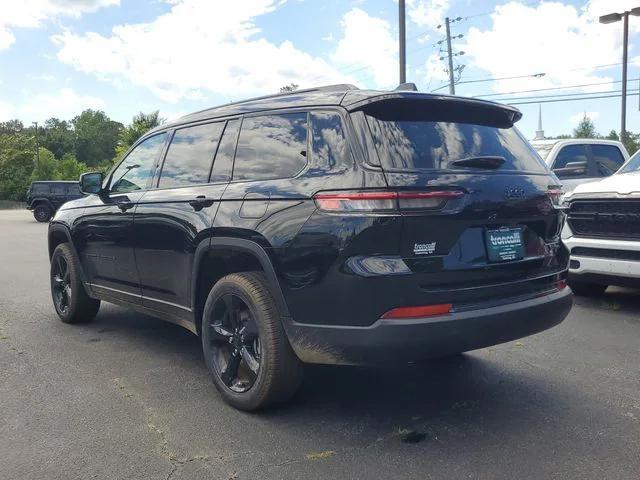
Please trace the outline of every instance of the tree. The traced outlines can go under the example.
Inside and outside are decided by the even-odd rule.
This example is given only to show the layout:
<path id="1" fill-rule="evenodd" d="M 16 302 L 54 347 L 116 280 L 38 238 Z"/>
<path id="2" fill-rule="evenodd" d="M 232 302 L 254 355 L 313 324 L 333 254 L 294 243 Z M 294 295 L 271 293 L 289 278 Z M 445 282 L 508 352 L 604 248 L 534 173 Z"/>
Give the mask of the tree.
<path id="1" fill-rule="evenodd" d="M 279 91 L 281 93 L 286 93 L 296 91 L 299 87 L 299 85 L 294 83 L 291 83 L 287 85 L 281 87 Z"/>
<path id="2" fill-rule="evenodd" d="M 619 140 L 619 137 L 616 131 L 615 130 L 611 130 L 607 136 L 606 135 L 605 139 L 612 140 Z"/>
<path id="3" fill-rule="evenodd" d="M 46 180 L 55 180 L 58 164 L 52 152 L 43 147 L 39 147 L 39 157 L 34 158 L 34 165 L 31 176 L 31 181 Z"/>
<path id="4" fill-rule="evenodd" d="M 627 150 L 630 155 L 632 155 L 638 150 L 640 143 L 640 135 L 634 134 L 631 132 L 625 131 L 620 141 L 621 141 Z"/>
<path id="5" fill-rule="evenodd" d="M 141 112 L 133 117 L 132 123 L 122 129 L 119 134 L 118 138 L 118 142 L 115 154 L 115 158 L 121 158 L 128 149 L 132 145 L 143 135 L 150 130 L 165 123 L 165 119 L 159 116 L 159 110 L 148 114 Z"/>
<path id="6" fill-rule="evenodd" d="M 60 120 L 56 118 L 51 118 L 45 121 L 41 143 L 42 145 L 53 153 L 56 159 L 61 160 L 67 154 L 73 154 L 75 146 L 75 133 L 70 122 Z"/>
<path id="7" fill-rule="evenodd" d="M 5 199 L 19 201 L 24 200 L 26 196 L 26 191 L 30 183 L 31 175 L 34 169 L 35 147 L 35 140 L 31 137 L 25 135 L 5 134 L 0 136 L 0 199 Z"/>
<path id="8" fill-rule="evenodd" d="M 577 127 L 573 131 L 573 136 L 576 138 L 596 138 L 599 136 L 595 129 L 593 121 L 585 114 L 580 122 L 579 122 Z"/>
<path id="9" fill-rule="evenodd" d="M 23 124 L 19 119 L 10 120 L 5 122 L 0 122 L 0 134 L 17 134 L 22 132 L 24 128 Z"/>
<path id="10" fill-rule="evenodd" d="M 75 153 L 77 160 L 90 166 L 94 166 L 107 161 L 110 161 L 114 156 L 118 140 L 118 136 L 123 126 L 118 122 L 112 121 L 103 111 L 96 111 L 88 109 L 84 111 L 72 120 L 76 136 Z"/>
<path id="11" fill-rule="evenodd" d="M 78 180 L 81 174 L 90 170 L 86 164 L 77 161 L 77 159 L 71 154 L 65 154 L 62 160 L 58 160 L 55 178 L 58 180 Z"/>

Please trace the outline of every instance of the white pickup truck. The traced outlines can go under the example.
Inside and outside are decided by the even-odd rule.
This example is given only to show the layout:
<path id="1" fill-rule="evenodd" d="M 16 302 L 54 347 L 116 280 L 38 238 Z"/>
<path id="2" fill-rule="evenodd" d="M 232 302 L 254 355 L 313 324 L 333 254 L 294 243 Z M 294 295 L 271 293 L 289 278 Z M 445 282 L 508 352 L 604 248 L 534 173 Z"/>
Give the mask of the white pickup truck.
<path id="1" fill-rule="evenodd" d="M 629 158 L 626 148 L 619 141 L 595 139 L 546 139 L 531 141 L 531 144 L 549 167 L 555 173 L 562 183 L 564 192 L 571 192 L 577 185 L 610 176 L 618 170 Z"/>
<path id="2" fill-rule="evenodd" d="M 569 276 L 569 284 L 577 295 L 595 295 L 603 293 L 608 285 L 640 287 L 640 152 L 634 155 L 616 174 L 599 181 L 578 185 L 573 191 L 565 195 L 564 200 L 568 215 L 566 224 L 562 234 L 563 241 L 571 253 Z"/>

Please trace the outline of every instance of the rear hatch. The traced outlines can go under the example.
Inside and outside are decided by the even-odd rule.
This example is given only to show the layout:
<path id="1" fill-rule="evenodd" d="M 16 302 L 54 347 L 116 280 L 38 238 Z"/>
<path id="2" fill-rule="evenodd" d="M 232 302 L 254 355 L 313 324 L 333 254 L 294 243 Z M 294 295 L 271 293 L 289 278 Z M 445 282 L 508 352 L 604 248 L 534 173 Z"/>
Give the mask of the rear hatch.
<path id="1" fill-rule="evenodd" d="M 559 240 L 563 215 L 555 206 L 560 192 L 559 186 L 544 163 L 513 125 L 520 113 L 513 109 L 486 102 L 422 95 L 405 95 L 369 103 L 352 114 L 367 123 L 378 158 L 373 160 L 382 169 L 390 190 L 400 192 L 400 208 L 403 219 L 400 237 L 400 254 L 416 277 L 420 289 L 459 301 L 463 299 L 468 303 L 494 297 L 514 296 L 551 289 L 565 269 L 568 255 Z M 437 201 L 407 200 L 403 207 L 402 194 L 413 200 L 416 192 L 432 192 Z"/>

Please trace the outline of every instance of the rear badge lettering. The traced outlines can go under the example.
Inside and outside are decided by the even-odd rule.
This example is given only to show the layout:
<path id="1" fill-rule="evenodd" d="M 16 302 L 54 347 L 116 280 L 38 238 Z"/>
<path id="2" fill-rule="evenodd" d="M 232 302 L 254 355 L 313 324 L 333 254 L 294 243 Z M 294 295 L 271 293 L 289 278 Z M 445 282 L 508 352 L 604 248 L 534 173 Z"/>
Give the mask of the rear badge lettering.
<path id="1" fill-rule="evenodd" d="M 435 252 L 436 246 L 436 242 L 432 242 L 430 243 L 416 243 L 415 242 L 413 251 L 415 255 L 432 254 Z"/>

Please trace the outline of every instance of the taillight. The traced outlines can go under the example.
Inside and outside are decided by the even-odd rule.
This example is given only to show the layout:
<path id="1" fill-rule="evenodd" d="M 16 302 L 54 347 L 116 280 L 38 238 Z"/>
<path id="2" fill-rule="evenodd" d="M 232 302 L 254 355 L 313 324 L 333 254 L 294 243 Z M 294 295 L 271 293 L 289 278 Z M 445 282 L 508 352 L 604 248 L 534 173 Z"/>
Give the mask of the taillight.
<path id="1" fill-rule="evenodd" d="M 381 318 L 386 319 L 402 319 L 419 318 L 449 314 L 453 308 L 453 304 L 436 304 L 436 305 L 401 307 L 395 308 L 383 314 Z"/>
<path id="2" fill-rule="evenodd" d="M 564 290 L 568 285 L 566 280 L 561 280 L 556 283 L 556 288 L 559 290 Z"/>
<path id="3" fill-rule="evenodd" d="M 461 197 L 465 194 L 458 190 L 442 190 L 438 191 L 373 191 L 323 192 L 315 195 L 314 199 L 318 208 L 323 211 L 332 212 L 350 211 L 355 212 L 386 212 L 402 210 L 435 210 L 443 208 L 449 200 Z"/>

